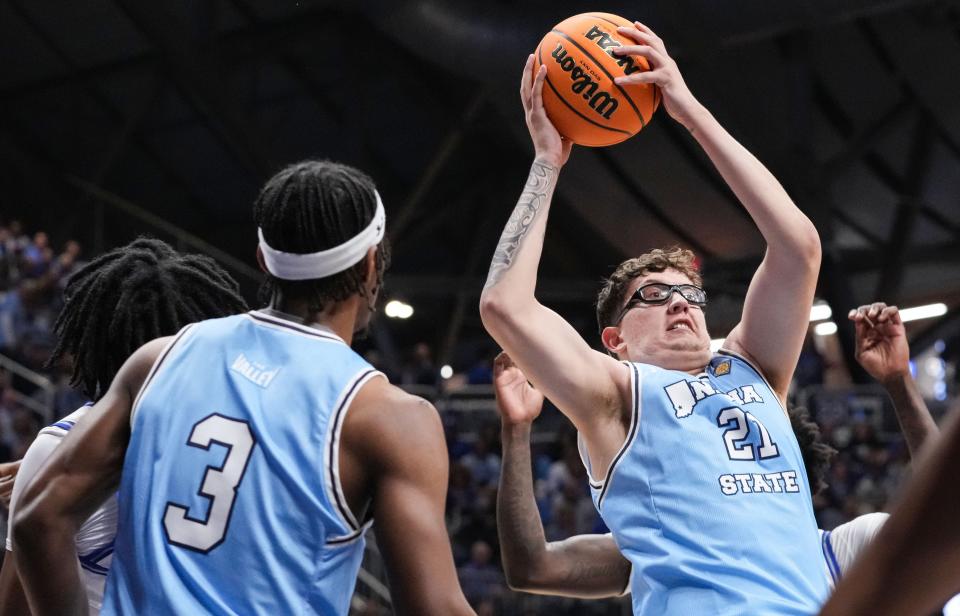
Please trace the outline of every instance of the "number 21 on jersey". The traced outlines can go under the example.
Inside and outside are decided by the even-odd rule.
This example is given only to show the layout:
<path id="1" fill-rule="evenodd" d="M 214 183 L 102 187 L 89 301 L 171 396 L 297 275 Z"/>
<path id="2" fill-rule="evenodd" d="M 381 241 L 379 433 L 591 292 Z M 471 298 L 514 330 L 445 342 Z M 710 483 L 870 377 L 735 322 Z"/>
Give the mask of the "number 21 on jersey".
<path id="1" fill-rule="evenodd" d="M 721 410 L 717 418 L 717 427 L 728 427 L 723 433 L 723 438 L 728 456 L 731 460 L 762 460 L 776 457 L 780 454 L 778 447 L 772 440 L 768 431 L 761 421 L 749 412 L 744 411 L 738 407 L 729 407 Z M 755 424 L 760 434 L 760 446 L 755 448 L 753 444 L 744 442 L 748 438 L 751 424 Z"/>
<path id="2" fill-rule="evenodd" d="M 256 441 L 247 422 L 231 418 L 215 413 L 195 423 L 186 445 L 208 450 L 212 444 L 220 444 L 228 449 L 223 463 L 219 468 L 208 464 L 201 480 L 199 494 L 211 500 L 205 520 L 190 516 L 188 507 L 170 501 L 166 507 L 163 522 L 168 541 L 173 544 L 204 553 L 208 552 L 223 542 L 227 531 L 239 485 L 244 475 Z"/>

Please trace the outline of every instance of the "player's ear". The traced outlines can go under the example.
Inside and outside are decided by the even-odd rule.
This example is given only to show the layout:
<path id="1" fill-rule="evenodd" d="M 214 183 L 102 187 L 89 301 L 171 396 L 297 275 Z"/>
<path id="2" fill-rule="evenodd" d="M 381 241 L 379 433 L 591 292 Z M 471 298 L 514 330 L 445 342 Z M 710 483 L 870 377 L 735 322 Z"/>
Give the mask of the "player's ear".
<path id="1" fill-rule="evenodd" d="M 601 340 L 606 350 L 616 356 L 620 356 L 620 353 L 626 351 L 626 344 L 618 327 L 608 326 L 601 331 Z"/>
<path id="2" fill-rule="evenodd" d="M 369 283 L 376 280 L 377 276 L 377 246 L 369 247 L 366 257 L 366 264 L 365 281 Z"/>
<path id="3" fill-rule="evenodd" d="M 258 244 L 256 251 L 256 259 L 260 269 L 263 273 L 268 273 L 264 258 L 263 253 L 259 245 Z"/>

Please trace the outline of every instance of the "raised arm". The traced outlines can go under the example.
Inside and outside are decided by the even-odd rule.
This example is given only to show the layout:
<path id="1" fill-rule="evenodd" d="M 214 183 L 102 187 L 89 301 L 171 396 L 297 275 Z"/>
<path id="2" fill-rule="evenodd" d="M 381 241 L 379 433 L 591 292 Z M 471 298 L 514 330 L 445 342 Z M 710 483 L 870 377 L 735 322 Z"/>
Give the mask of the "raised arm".
<path id="1" fill-rule="evenodd" d="M 531 422 L 539 415 L 544 397 L 527 382 L 525 375 L 516 367 L 506 353 L 501 353 L 494 362 L 494 381 L 498 408 L 502 423 L 502 469 L 497 501 L 497 523 L 504 569 L 507 581 L 511 588 L 533 593 L 591 598 L 617 596 L 623 593 L 629 583 L 630 563 L 622 556 L 610 535 L 583 535 L 556 542 L 547 542 L 534 496 L 530 454 Z"/>
<path id="2" fill-rule="evenodd" d="M 892 399 L 896 415 L 911 455 L 914 458 L 924 445 L 938 435 L 939 431 L 911 375 L 909 365 L 909 349 L 904 327 L 897 307 L 878 302 L 851 310 L 848 316 L 855 324 L 856 338 L 856 359 L 866 371 L 882 385 Z"/>
<path id="3" fill-rule="evenodd" d="M 533 57 L 529 56 L 522 79 L 521 96 L 536 155 L 525 187 L 495 250 L 480 305 L 480 312 L 485 328 L 525 371 L 529 378 L 541 388 L 589 439 L 598 420 L 607 420 L 621 411 L 624 396 L 629 392 L 629 373 L 623 366 L 608 356 L 593 350 L 573 328 L 557 314 L 538 302 L 534 294 L 550 204 L 559 172 L 570 153 L 570 143 L 562 139 L 546 116 L 541 97 L 546 68 L 533 73 Z"/>
<path id="4" fill-rule="evenodd" d="M 13 525 L 13 536 L 19 573 L 34 616 L 80 614 L 87 615 L 87 598 L 80 578 L 74 538 L 78 528 L 118 487 L 130 432 L 129 415 L 132 402 L 155 359 L 169 339 L 163 338 L 147 344 L 131 356 L 118 373 L 107 393 L 68 434 L 40 471 L 30 480 L 17 504 Z"/>
<path id="5" fill-rule="evenodd" d="M 371 498 L 377 542 L 387 567 L 394 613 L 430 616 L 454 616 L 473 614 L 459 586 L 445 523 L 444 512 L 448 478 L 448 454 L 439 417 L 432 405 L 375 379 L 362 389 L 345 420 L 342 436 L 341 461 L 345 452 L 364 467 Z"/>
<path id="6" fill-rule="evenodd" d="M 618 28 L 619 33 L 633 39 L 636 44 L 616 47 L 615 54 L 644 56 L 651 64 L 652 70 L 618 78 L 618 83 L 655 83 L 661 90 L 666 111 L 689 131 L 701 146 L 725 181 L 747 210 L 767 243 L 765 256 L 753 278 L 746 297 L 741 321 L 727 337 L 724 347 L 750 358 L 764 373 L 779 396 L 784 400 L 803 343 L 820 265 L 821 249 L 818 233 L 812 223 L 796 206 L 778 181 L 754 156 L 732 137 L 694 97 L 686 85 L 675 61 L 670 57 L 662 40 L 646 26 L 637 22 L 633 28 Z"/>

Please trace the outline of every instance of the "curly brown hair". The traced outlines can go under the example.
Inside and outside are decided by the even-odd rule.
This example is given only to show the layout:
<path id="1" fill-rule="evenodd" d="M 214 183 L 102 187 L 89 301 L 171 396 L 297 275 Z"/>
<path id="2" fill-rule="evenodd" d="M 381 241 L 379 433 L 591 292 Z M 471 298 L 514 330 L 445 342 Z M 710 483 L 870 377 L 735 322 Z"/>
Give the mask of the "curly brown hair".
<path id="1" fill-rule="evenodd" d="M 696 256 L 692 251 L 676 246 L 665 249 L 656 249 L 634 258 L 623 261 L 606 280 L 598 295 L 596 306 L 597 319 L 600 331 L 609 326 L 614 325 L 614 319 L 621 308 L 628 288 L 633 280 L 653 272 L 662 272 L 668 269 L 674 269 L 687 276 L 696 286 L 702 286 L 702 278 L 696 266 Z"/>

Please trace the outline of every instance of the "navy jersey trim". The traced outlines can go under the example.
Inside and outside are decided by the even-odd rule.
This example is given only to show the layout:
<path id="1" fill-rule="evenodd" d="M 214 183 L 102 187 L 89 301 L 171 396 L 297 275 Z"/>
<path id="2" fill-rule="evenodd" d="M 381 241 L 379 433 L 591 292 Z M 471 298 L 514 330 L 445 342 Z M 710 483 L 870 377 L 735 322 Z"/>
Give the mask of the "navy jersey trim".
<path id="1" fill-rule="evenodd" d="M 113 539 L 110 543 L 87 554 L 78 557 L 81 567 L 86 570 L 97 575 L 106 576 L 110 569 L 99 563 L 113 553 L 115 548 Z"/>
<path id="2" fill-rule="evenodd" d="M 603 482 L 603 486 L 597 501 L 597 508 L 599 511 L 602 507 L 603 501 L 608 491 L 615 470 L 619 462 L 627 451 L 631 446 L 638 432 L 640 413 L 640 375 L 636 365 L 631 363 L 630 367 L 632 371 L 632 406 L 631 423 L 624 443 L 619 451 L 611 462 Z"/>
<path id="3" fill-rule="evenodd" d="M 155 361 L 134 400 L 130 414 L 130 425 L 132 431 L 135 417 L 143 398 L 154 379 L 161 366 L 174 348 L 186 335 L 188 331 L 192 328 L 193 324 L 188 324 L 182 328 L 174 338 L 161 353 Z"/>
<path id="4" fill-rule="evenodd" d="M 760 378 L 772 394 L 777 403 L 781 408 L 785 415 L 789 416 L 786 409 L 781 402 L 776 390 L 772 387 L 762 371 L 747 358 L 735 352 L 724 349 L 719 349 L 716 354 L 732 357 L 740 360 L 752 369 Z"/>
<path id="5" fill-rule="evenodd" d="M 325 545 L 332 546 L 342 546 L 354 542 L 362 537 L 372 524 L 372 520 L 367 522 L 360 528 L 352 532 L 347 535 L 335 537 L 330 539 L 325 542 Z"/>
<path id="6" fill-rule="evenodd" d="M 311 337 L 346 344 L 344 340 L 332 333 L 325 332 L 313 327 L 303 325 L 278 317 L 271 316 L 258 311 L 251 311 L 246 314 L 247 317 L 261 324 L 275 327 L 287 330 L 293 333 L 302 334 Z"/>
<path id="7" fill-rule="evenodd" d="M 342 426 L 351 403 L 362 386 L 372 378 L 383 374 L 371 367 L 367 367 L 353 378 L 343 390 L 340 401 L 336 405 L 328 435 L 328 449 L 325 453 L 325 458 L 327 462 L 327 483 L 329 492 L 328 496 L 343 520 L 349 528 L 356 532 L 362 532 L 363 528 L 348 505 L 340 483 L 339 470 L 339 443 Z"/>
<path id="8" fill-rule="evenodd" d="M 74 427 L 75 422 L 64 419 L 44 428 L 39 431 L 39 435 L 49 435 L 59 437 L 61 438 Z"/>
<path id="9" fill-rule="evenodd" d="M 826 562 L 828 570 L 833 580 L 834 584 L 838 583 L 841 577 L 841 570 L 832 547 L 830 539 L 831 535 L 831 531 L 823 531 L 821 538 L 821 546 L 824 558 Z"/>

